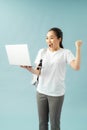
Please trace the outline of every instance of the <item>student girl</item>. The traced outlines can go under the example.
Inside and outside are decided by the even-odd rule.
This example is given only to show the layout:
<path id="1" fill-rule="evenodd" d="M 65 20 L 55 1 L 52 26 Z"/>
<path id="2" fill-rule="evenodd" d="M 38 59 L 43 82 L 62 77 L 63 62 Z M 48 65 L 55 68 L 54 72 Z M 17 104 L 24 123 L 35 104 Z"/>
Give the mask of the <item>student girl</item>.
<path id="1" fill-rule="evenodd" d="M 39 77 L 39 82 L 37 86 L 37 104 L 38 108 L 39 124 L 39 130 L 48 130 L 49 124 L 48 124 L 50 121 L 50 126 L 51 130 L 60 130 L 60 120 L 62 107 L 64 99 L 65 91 L 65 80 L 66 68 L 66 64 L 69 64 L 73 70 L 79 70 L 80 68 L 80 54 L 82 42 L 81 40 L 77 40 L 75 43 L 76 49 L 76 56 L 74 56 L 70 50 L 64 48 L 62 43 L 63 39 L 63 33 L 60 28 L 51 28 L 48 32 L 46 36 L 47 48 L 40 49 L 37 56 L 35 61 L 36 67 L 36 69 L 32 67 L 28 66 L 20 66 L 24 68 L 25 68 L 32 73 L 38 75 Z M 42 68 L 39 68 L 39 65 L 41 59 L 42 61 Z"/>

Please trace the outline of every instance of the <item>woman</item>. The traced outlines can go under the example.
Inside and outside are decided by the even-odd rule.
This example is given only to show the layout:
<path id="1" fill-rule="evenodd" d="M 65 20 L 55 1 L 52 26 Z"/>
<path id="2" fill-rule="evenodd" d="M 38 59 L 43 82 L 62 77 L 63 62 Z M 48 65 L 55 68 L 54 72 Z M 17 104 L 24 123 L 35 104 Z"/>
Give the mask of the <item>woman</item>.
<path id="1" fill-rule="evenodd" d="M 46 40 L 48 47 L 47 49 L 41 49 L 38 53 L 37 57 L 35 61 L 36 65 L 36 69 L 33 68 L 28 66 L 23 66 L 21 67 L 25 68 L 34 74 L 39 75 L 39 82 L 37 88 L 37 103 L 38 107 L 39 123 L 39 130 L 48 130 L 48 127 L 49 117 L 50 119 L 51 130 L 60 130 L 60 119 L 62 107 L 64 99 L 65 91 L 65 84 L 64 82 L 65 78 L 66 64 L 68 63 L 73 69 L 78 70 L 80 69 L 80 48 L 82 44 L 82 42 L 83 41 L 79 40 L 75 42 L 76 48 L 76 57 L 74 57 L 74 56 L 70 50 L 66 49 L 63 48 L 62 42 L 63 38 L 63 34 L 61 30 L 58 28 L 51 28 L 48 32 L 46 38 Z M 39 63 L 42 58 L 42 67 L 41 70 L 38 66 Z M 42 55 L 43 53 L 43 57 Z"/>

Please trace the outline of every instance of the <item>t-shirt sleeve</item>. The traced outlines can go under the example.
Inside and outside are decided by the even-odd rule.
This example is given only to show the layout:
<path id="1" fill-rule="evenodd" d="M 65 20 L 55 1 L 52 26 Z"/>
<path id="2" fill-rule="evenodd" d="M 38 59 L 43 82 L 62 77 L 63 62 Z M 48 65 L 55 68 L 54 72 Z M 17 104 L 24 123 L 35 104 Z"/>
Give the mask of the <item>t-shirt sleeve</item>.
<path id="1" fill-rule="evenodd" d="M 71 61 L 75 60 L 75 56 L 73 54 L 70 50 L 66 50 L 66 61 L 69 65 Z"/>
<path id="2" fill-rule="evenodd" d="M 35 62 L 34 62 L 36 66 L 39 64 L 42 57 L 41 56 L 43 49 L 40 49 L 36 57 Z"/>

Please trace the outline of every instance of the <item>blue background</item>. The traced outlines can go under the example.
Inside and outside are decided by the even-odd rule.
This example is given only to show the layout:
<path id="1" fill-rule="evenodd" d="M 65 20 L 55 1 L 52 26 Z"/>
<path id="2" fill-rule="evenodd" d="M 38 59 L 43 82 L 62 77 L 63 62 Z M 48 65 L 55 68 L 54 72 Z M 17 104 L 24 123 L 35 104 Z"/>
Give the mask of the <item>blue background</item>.
<path id="1" fill-rule="evenodd" d="M 47 31 L 52 27 L 57 27 L 61 28 L 64 34 L 64 38 L 63 43 L 64 47 L 70 49 L 75 55 L 75 44 L 74 44 L 77 39 L 81 39 L 83 41 L 83 45 L 81 51 L 81 67 L 80 71 L 72 70 L 67 64 L 66 83 L 66 91 L 65 100 L 63 106 L 61 118 L 61 130 L 87 130 L 87 100 L 86 102 L 87 96 L 87 60 L 86 56 L 87 46 L 87 0 L 5 0 L 0 0 L 0 130 L 38 130 L 38 117 L 37 113 L 36 94 L 36 88 L 31 85 L 32 75 L 28 71 L 23 69 L 18 66 L 13 66 L 9 65 L 5 49 L 5 44 L 22 44 L 27 43 L 30 50 L 30 54 L 33 66 L 34 61 L 38 51 L 41 48 L 46 47 L 45 39 Z"/>

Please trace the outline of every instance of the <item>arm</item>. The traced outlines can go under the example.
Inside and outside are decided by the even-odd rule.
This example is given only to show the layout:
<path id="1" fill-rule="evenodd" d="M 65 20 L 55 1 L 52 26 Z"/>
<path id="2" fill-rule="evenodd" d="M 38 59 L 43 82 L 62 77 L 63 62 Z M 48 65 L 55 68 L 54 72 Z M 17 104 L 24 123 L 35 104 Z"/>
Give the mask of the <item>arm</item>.
<path id="1" fill-rule="evenodd" d="M 31 67 L 33 66 L 19 66 L 26 69 L 32 73 L 38 75 L 40 75 L 41 71 L 42 70 L 37 68 L 35 69 Z"/>
<path id="2" fill-rule="evenodd" d="M 73 69 L 78 70 L 80 69 L 80 62 L 81 58 L 80 54 L 82 42 L 83 41 L 79 40 L 75 42 L 76 48 L 76 59 L 72 61 L 71 61 L 70 65 Z"/>

